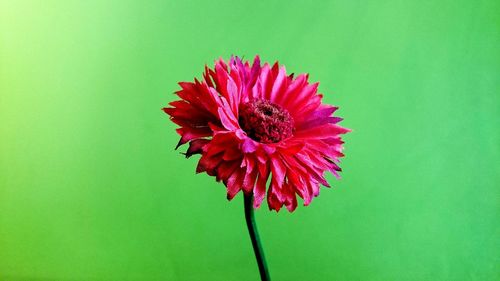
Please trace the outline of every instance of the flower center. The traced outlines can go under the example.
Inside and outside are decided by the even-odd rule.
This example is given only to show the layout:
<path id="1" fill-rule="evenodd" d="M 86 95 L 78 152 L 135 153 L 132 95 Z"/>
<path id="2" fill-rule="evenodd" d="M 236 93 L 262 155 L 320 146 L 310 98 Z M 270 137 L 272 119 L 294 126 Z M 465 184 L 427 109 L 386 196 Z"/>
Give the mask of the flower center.
<path id="1" fill-rule="evenodd" d="M 252 139 L 262 143 L 275 143 L 292 136 L 294 125 L 293 119 L 287 110 L 278 105 L 277 105 L 265 100 L 255 100 L 241 105 L 239 115 L 239 123 L 241 127 L 247 134 Z"/>

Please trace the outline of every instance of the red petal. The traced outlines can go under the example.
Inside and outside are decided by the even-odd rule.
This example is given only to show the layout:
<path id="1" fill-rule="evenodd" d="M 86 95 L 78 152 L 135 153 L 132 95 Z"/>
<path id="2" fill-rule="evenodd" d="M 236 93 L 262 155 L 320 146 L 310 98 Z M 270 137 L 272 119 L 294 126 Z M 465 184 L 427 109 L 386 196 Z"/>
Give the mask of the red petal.
<path id="1" fill-rule="evenodd" d="M 257 208 L 260 206 L 265 196 L 266 192 L 266 185 L 269 175 L 269 169 L 267 165 L 267 164 L 258 163 L 259 173 L 255 188 L 254 189 L 254 207 Z"/>

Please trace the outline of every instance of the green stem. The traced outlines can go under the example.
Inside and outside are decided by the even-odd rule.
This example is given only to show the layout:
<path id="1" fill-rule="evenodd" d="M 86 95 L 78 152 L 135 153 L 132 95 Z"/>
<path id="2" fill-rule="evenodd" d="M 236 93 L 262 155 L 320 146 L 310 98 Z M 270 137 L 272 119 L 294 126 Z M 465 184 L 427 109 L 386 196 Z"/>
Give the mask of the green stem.
<path id="1" fill-rule="evenodd" d="M 258 266 L 261 278 L 262 281 L 270 281 L 269 273 L 265 259 L 263 250 L 260 241 L 254 216 L 253 199 L 253 195 L 244 195 L 244 204 L 245 218 L 253 248 Z"/>

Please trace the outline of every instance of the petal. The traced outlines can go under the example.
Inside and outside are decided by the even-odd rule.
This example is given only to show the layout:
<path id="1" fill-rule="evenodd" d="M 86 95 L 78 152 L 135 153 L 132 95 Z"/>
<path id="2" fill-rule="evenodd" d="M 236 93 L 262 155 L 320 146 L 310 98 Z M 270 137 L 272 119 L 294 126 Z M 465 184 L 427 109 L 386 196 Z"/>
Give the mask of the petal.
<path id="1" fill-rule="evenodd" d="M 228 200 L 232 200 L 237 193 L 241 190 L 242 185 L 245 174 L 244 170 L 238 167 L 228 179 L 227 182 L 227 198 Z"/>
<path id="2" fill-rule="evenodd" d="M 285 205 L 286 207 L 289 212 L 293 212 L 296 209 L 297 205 L 297 201 L 294 190 L 293 189 L 291 185 L 287 183 L 286 183 L 283 185 L 283 189 L 285 193 L 286 198 L 285 201 Z"/>
<path id="3" fill-rule="evenodd" d="M 243 189 L 246 194 L 251 194 L 251 193 L 254 188 L 258 173 L 258 170 L 255 165 L 256 165 L 255 161 L 251 158 L 247 158 L 247 168 L 244 180 L 243 181 Z"/>
<path id="4" fill-rule="evenodd" d="M 234 120 L 234 116 L 227 111 L 222 108 L 219 108 L 218 111 L 221 122 L 224 127 L 228 130 L 234 130 L 238 129 L 238 123 Z"/>
<path id="5" fill-rule="evenodd" d="M 304 204 L 307 205 L 311 202 L 311 195 L 308 191 L 307 186 L 301 178 L 297 172 L 291 171 L 289 172 L 291 173 L 287 173 L 287 178 L 289 179 L 290 183 L 290 184 L 300 197 L 304 200 Z"/>
<path id="6" fill-rule="evenodd" d="M 284 181 L 286 172 L 286 168 L 282 161 L 279 158 L 275 157 L 271 157 L 271 169 L 273 176 L 273 180 L 275 180 L 278 187 L 281 187 Z"/>
<path id="7" fill-rule="evenodd" d="M 255 152 L 258 147 L 258 144 L 253 140 L 247 137 L 244 141 L 242 145 L 242 149 L 243 153 L 251 153 Z"/>
<path id="8" fill-rule="evenodd" d="M 194 140 L 189 143 L 189 147 L 186 153 L 186 158 L 188 158 L 193 155 L 196 154 L 201 154 L 202 152 L 202 148 L 211 141 L 207 139 L 196 139 L 198 140 Z"/>
<path id="9" fill-rule="evenodd" d="M 258 177 L 255 188 L 254 189 L 254 206 L 255 208 L 259 208 L 265 196 L 266 192 L 266 185 L 269 175 L 269 168 L 267 164 L 268 163 L 262 163 L 258 162 L 258 168 L 259 172 Z"/>
<path id="10" fill-rule="evenodd" d="M 270 210 L 276 210 L 278 213 L 283 203 L 283 202 L 279 200 L 277 194 L 273 185 L 271 184 L 267 194 L 267 198 L 268 206 Z"/>
<path id="11" fill-rule="evenodd" d="M 344 128 L 338 125 L 334 124 L 326 124 L 321 126 L 320 126 L 303 130 L 297 131 L 294 136 L 296 138 L 303 138 L 320 139 L 333 137 L 342 134 L 346 134 L 344 133 L 350 132 L 350 129 Z"/>
<path id="12" fill-rule="evenodd" d="M 212 133 L 210 129 L 206 127 L 198 128 L 182 127 L 184 128 L 180 128 L 176 129 L 176 131 L 180 136 L 181 134 L 181 139 L 178 146 L 186 143 L 191 140 L 206 137 L 208 137 L 212 135 Z"/>
<path id="13" fill-rule="evenodd" d="M 280 103 L 276 99 L 281 99 L 284 91 L 286 90 L 287 86 L 287 81 L 286 70 L 284 66 L 283 65 L 280 69 L 275 81 L 274 82 L 272 86 L 272 89 L 268 100 L 275 103 Z"/>

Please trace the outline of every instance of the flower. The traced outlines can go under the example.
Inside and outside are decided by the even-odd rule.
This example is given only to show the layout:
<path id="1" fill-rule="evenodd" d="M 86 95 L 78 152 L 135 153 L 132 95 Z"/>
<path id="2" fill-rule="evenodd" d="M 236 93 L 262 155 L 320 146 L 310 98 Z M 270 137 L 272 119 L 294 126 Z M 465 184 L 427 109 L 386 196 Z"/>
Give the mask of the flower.
<path id="1" fill-rule="evenodd" d="M 287 75 L 285 68 L 276 62 L 272 67 L 268 64 L 261 65 L 260 59 L 257 55 L 252 64 L 237 57 L 231 57 L 228 65 L 222 58 L 215 62 L 215 68 L 210 70 L 206 65 L 203 79 L 192 82 L 179 82 L 181 89 L 175 93 L 182 99 L 169 103 L 170 107 L 163 108 L 173 122 L 180 126 L 177 131 L 181 138 L 176 148 L 189 142 L 189 146 L 185 154 L 187 158 L 195 154 L 202 154 L 195 172 L 199 173 L 204 172 L 225 184 L 227 191 L 227 197 L 230 201 L 241 189 L 247 195 L 254 194 L 254 208 L 259 208 L 266 195 L 269 209 L 279 211 L 284 204 L 291 213 L 297 207 L 297 195 L 302 198 L 305 206 L 309 205 L 313 197 L 319 196 L 319 184 L 330 187 L 324 176 L 325 172 L 329 171 L 338 178 L 341 170 L 338 165 L 339 158 L 343 156 L 341 135 L 351 131 L 336 124 L 343 119 L 332 115 L 338 107 L 322 104 L 322 95 L 317 93 L 318 83 L 308 83 L 308 74 Z"/>

